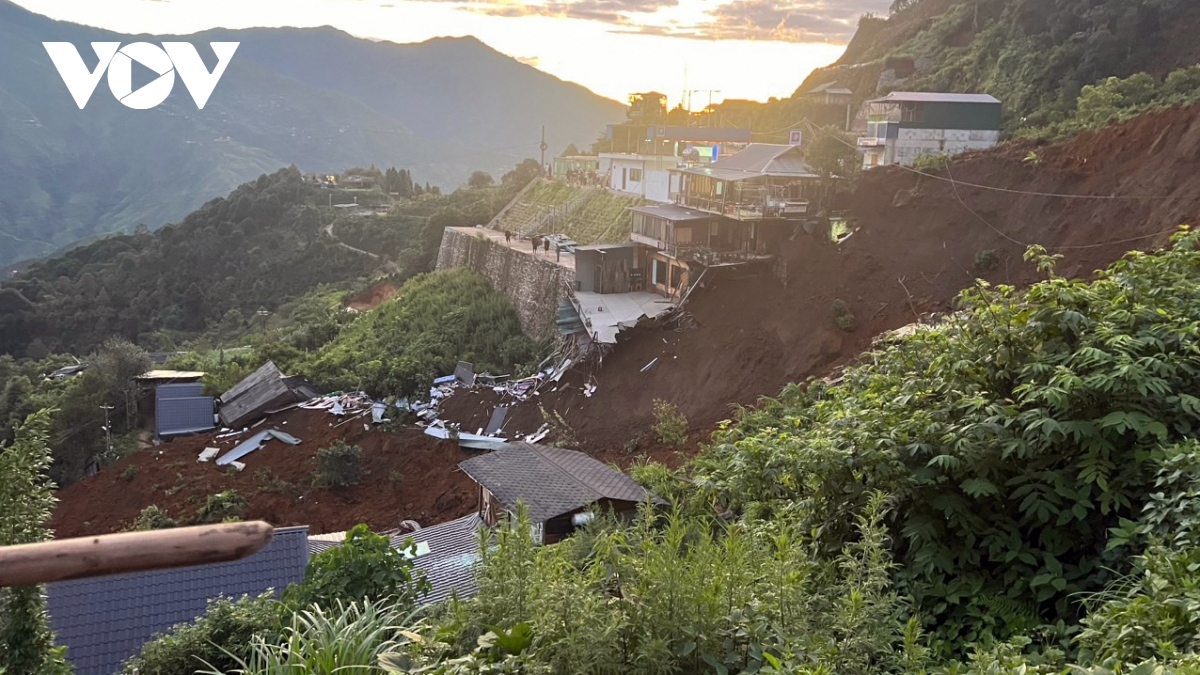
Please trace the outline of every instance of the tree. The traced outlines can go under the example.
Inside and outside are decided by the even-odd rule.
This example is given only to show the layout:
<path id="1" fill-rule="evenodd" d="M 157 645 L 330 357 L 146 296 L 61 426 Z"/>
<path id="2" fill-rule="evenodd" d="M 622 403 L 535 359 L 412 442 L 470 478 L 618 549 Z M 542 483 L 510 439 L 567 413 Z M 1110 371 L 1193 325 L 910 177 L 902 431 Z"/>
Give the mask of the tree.
<path id="1" fill-rule="evenodd" d="M 126 340 L 119 338 L 110 338 L 91 358 L 91 367 L 85 374 L 85 378 L 96 383 L 99 389 L 103 392 L 108 404 L 117 408 L 117 414 L 124 414 L 125 429 L 133 427 L 136 422 L 138 385 L 136 378 L 145 373 L 151 368 L 152 362 L 146 351 Z"/>
<path id="2" fill-rule="evenodd" d="M 538 161 L 528 157 L 502 177 L 502 183 L 506 185 L 510 185 L 518 188 L 522 188 L 530 182 L 541 175 L 541 170 Z"/>
<path id="3" fill-rule="evenodd" d="M 471 175 L 468 181 L 468 186 L 473 189 L 483 188 L 494 184 L 494 179 L 488 172 L 482 171 L 474 171 Z"/>
<path id="4" fill-rule="evenodd" d="M 374 600 L 391 599 L 393 607 L 402 612 L 409 612 L 419 599 L 429 592 L 429 585 L 423 573 L 416 571 L 409 555 L 392 545 L 388 537 L 372 533 L 365 524 L 359 524 L 347 532 L 345 541 L 341 546 L 333 547 L 314 556 L 306 568 L 304 581 L 287 589 L 283 601 L 297 610 L 313 604 L 332 609 L 337 602 L 360 602 L 365 599 Z M 410 538 L 407 549 L 410 554 L 416 550 Z"/>
<path id="5" fill-rule="evenodd" d="M 27 544 L 51 539 L 51 532 L 46 526 L 55 502 L 54 485 L 45 477 L 51 463 L 51 453 L 47 442 L 50 425 L 50 411 L 43 410 L 30 416 L 17 431 L 14 443 L 0 447 L 0 546 Z M 17 674 L 70 673 L 70 668 L 63 659 L 63 649 L 55 648 L 46 612 L 42 589 L 36 585 L 0 589 L 0 672 Z"/>
<path id="6" fill-rule="evenodd" d="M 823 194 L 820 207 L 827 210 L 839 180 L 855 177 L 861 168 L 861 158 L 856 149 L 832 127 L 825 127 L 810 144 L 805 151 L 805 159 L 821 178 L 823 186 Z"/>

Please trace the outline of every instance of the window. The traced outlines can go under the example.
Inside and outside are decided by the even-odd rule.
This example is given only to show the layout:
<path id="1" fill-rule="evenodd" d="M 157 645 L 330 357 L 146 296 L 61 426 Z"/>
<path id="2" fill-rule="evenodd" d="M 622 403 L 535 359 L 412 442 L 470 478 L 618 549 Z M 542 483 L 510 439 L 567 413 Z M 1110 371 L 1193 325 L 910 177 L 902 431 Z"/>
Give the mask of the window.
<path id="1" fill-rule="evenodd" d="M 642 169 L 633 168 L 629 170 L 629 180 L 632 182 L 640 182 L 642 179 Z"/>
<path id="2" fill-rule="evenodd" d="M 923 106 L 916 103 L 901 103 L 902 121 L 907 122 L 923 122 Z"/>
<path id="3" fill-rule="evenodd" d="M 668 269 L 667 263 L 665 261 L 656 259 L 654 262 L 654 274 L 653 283 L 665 285 L 667 283 Z"/>

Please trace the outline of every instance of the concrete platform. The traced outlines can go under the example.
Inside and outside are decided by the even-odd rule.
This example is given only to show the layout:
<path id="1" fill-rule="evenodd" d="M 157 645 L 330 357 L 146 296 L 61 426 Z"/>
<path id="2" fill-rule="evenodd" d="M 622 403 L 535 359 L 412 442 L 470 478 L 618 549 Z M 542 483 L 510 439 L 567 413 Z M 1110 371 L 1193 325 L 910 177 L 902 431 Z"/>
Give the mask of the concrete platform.
<path id="1" fill-rule="evenodd" d="M 655 318 L 673 308 L 674 302 L 658 294 L 643 291 L 634 293 L 602 294 L 586 292 L 578 292 L 574 294 L 584 320 L 589 327 L 589 332 L 597 342 L 615 344 L 618 331 L 633 327 L 642 320 Z"/>

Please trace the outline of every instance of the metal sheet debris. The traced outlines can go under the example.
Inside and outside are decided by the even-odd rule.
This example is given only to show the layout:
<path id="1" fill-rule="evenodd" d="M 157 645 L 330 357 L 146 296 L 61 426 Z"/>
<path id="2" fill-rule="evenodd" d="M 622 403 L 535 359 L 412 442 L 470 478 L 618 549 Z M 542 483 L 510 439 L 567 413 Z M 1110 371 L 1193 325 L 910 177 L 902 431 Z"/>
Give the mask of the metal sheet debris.
<path id="1" fill-rule="evenodd" d="M 198 462 L 208 462 L 215 458 L 220 452 L 220 448 L 214 447 L 208 447 L 201 452 L 198 458 Z"/>
<path id="2" fill-rule="evenodd" d="M 507 406 L 499 406 L 494 410 L 486 429 L 485 435 L 491 435 L 499 432 L 502 428 L 508 412 Z"/>
<path id="3" fill-rule="evenodd" d="M 640 372 L 644 373 L 652 367 L 658 362 L 659 358 L 657 357 L 648 363 L 642 368 Z"/>
<path id="4" fill-rule="evenodd" d="M 227 453 L 216 460 L 216 464 L 222 466 L 230 464 L 261 448 L 264 442 L 270 438 L 274 438 L 289 445 L 297 445 L 302 441 L 290 435 L 274 429 L 269 429 L 257 433 L 251 437 L 240 443 Z"/>

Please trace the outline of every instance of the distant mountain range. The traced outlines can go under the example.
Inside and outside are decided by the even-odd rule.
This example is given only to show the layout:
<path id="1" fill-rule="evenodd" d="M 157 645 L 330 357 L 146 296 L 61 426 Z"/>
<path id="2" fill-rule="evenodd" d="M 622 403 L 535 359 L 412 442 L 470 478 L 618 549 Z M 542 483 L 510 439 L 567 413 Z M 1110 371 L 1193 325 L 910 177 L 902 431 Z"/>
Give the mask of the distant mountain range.
<path id="1" fill-rule="evenodd" d="M 292 163 L 304 170 L 336 170 L 372 164 L 412 169 L 415 178 L 450 188 L 463 182 L 473 169 L 501 172 L 525 157 L 536 157 L 543 123 L 551 154 L 570 143 L 589 144 L 609 123 L 623 120 L 624 106 L 501 54 L 472 38 L 441 38 L 409 45 L 363 40 L 331 28 L 218 30 L 176 39 L 194 43 L 210 69 L 215 62 L 208 41 L 236 41 L 242 43 L 205 108 L 199 111 L 180 82 L 162 106 L 136 111 L 116 102 L 102 79 L 85 110 L 78 109 L 41 43 L 62 40 L 75 44 L 90 69 L 95 63 L 90 41 L 161 42 L 162 37 L 126 35 L 49 19 L 0 0 L 0 164 L 0 266 L 52 253 L 95 236 L 179 220 L 190 211 L 246 181 Z M 135 88 L 151 79 L 135 72 Z"/>

